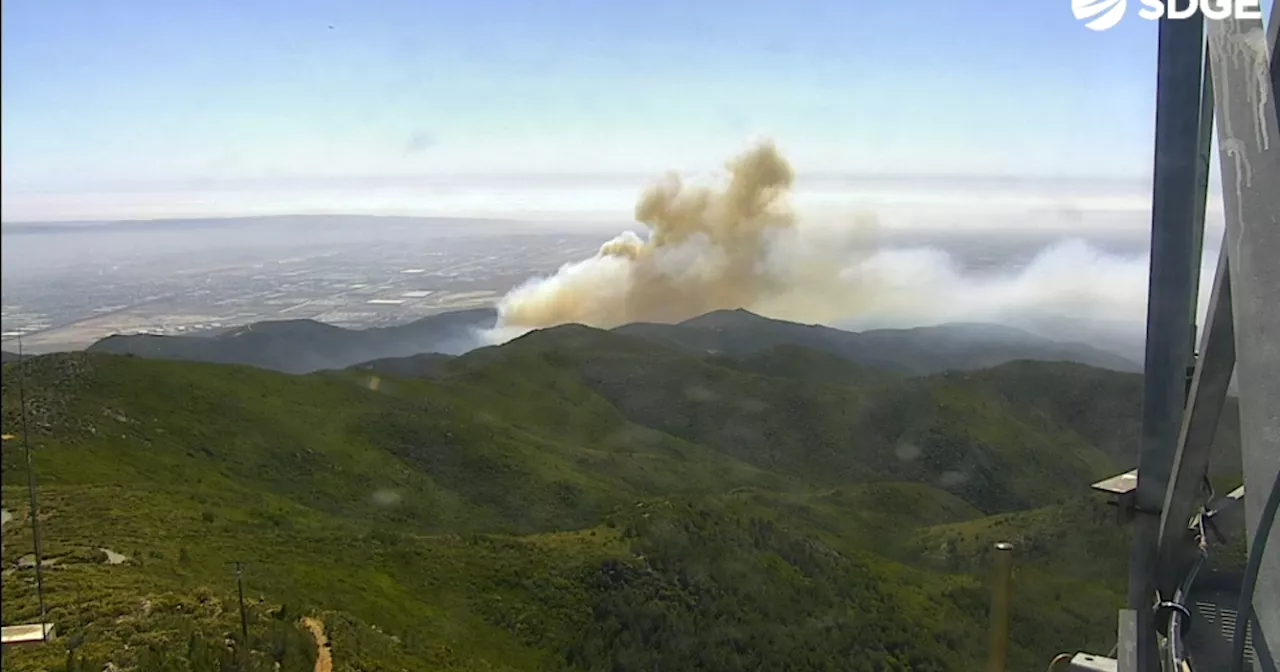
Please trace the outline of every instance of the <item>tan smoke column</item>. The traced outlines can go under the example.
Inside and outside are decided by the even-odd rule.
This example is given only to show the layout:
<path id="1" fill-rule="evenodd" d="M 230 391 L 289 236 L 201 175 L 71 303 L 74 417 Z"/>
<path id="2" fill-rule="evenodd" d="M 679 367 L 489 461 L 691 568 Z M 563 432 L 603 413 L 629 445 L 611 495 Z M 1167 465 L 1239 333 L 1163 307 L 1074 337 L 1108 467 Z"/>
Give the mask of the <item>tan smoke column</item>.
<path id="1" fill-rule="evenodd" d="M 729 182 L 721 189 L 688 185 L 672 173 L 644 193 L 635 208 L 635 219 L 650 228 L 647 240 L 628 232 L 606 243 L 593 258 L 565 265 L 552 277 L 535 279 L 513 290 L 499 304 L 498 329 L 527 329 L 574 322 L 606 329 L 631 322 L 677 322 L 719 309 L 772 307 L 767 313 L 793 318 L 811 315 L 818 308 L 832 308 L 831 299 L 847 307 L 851 294 L 838 275 L 850 258 L 823 258 L 823 245 L 808 244 L 796 235 L 796 222 L 786 199 L 793 182 L 793 171 L 772 143 L 764 142 L 728 162 Z"/>

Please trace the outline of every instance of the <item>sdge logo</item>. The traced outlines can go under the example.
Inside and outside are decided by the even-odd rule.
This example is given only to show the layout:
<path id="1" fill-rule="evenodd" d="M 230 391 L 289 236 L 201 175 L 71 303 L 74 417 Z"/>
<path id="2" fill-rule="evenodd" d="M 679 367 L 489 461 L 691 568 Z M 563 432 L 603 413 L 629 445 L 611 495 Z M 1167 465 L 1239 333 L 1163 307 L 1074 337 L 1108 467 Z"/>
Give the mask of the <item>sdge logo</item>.
<path id="1" fill-rule="evenodd" d="M 1186 19 L 1201 11 L 1207 19 L 1224 19 L 1233 16 L 1238 19 L 1262 19 L 1261 0 L 1171 0 L 1167 2 L 1160 0 L 1138 0 L 1142 6 L 1138 11 L 1139 17 L 1149 20 L 1157 20 L 1166 16 L 1171 19 Z M 1117 25 L 1125 15 L 1127 0 L 1072 0 L 1072 11 L 1077 20 L 1084 21 L 1087 28 L 1096 31 L 1105 31 Z"/>

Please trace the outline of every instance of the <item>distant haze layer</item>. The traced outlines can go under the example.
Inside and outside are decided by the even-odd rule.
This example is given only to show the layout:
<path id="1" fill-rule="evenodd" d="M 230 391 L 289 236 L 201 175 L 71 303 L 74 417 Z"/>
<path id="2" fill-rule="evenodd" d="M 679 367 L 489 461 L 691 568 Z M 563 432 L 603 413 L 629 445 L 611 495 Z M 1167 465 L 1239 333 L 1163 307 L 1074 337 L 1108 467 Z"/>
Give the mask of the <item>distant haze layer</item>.
<path id="1" fill-rule="evenodd" d="M 510 219 L 557 224 L 631 221 L 637 187 L 653 179 L 653 174 L 521 174 L 513 175 L 447 175 L 394 177 L 99 184 L 40 191 L 6 186 L 0 204 L 4 222 L 89 221 L 321 214 Z M 813 173 L 799 164 L 789 199 L 793 208 L 809 224 L 837 221 L 854 210 L 874 210 L 883 225 L 895 228 L 1027 229 L 1100 232 L 1144 229 L 1149 223 L 1150 184 L 1147 179 L 1013 178 L 978 176 Z M 1210 214 L 1222 211 L 1217 189 L 1211 191 Z M 694 178 L 708 173 L 680 170 Z"/>
<path id="2" fill-rule="evenodd" d="M 485 342 L 568 321 L 607 326 L 638 320 L 675 321 L 720 308 L 745 308 L 772 317 L 857 329 L 919 326 L 954 321 L 984 321 L 1020 327 L 1054 339 L 1083 341 L 1141 360 L 1147 285 L 1148 186 L 1129 182 L 815 176 L 789 166 L 778 149 L 765 143 L 735 159 L 726 175 L 666 176 L 585 176 L 567 181 L 563 176 L 409 180 L 391 184 L 334 185 L 328 192 L 336 211 L 347 195 L 389 189 L 451 214 L 510 214 L 508 220 L 483 222 L 464 218 L 380 218 L 361 215 L 183 220 L 84 227 L 49 222 L 4 226 L 3 271 L 6 279 L 46 272 L 85 273 L 111 263 L 141 263 L 147 258 L 241 250 L 266 260 L 293 254 L 298 245 L 352 248 L 379 239 L 429 254 L 439 236 L 510 237 L 515 232 L 580 232 L 608 242 L 599 253 L 516 287 L 502 302 L 503 327 L 482 335 Z M 1211 200 L 1201 293 L 1207 295 L 1221 230 L 1221 205 Z M 262 208 L 290 211 L 296 204 L 257 190 L 236 215 Z M 370 197 L 365 212 L 396 202 Z M 491 290 L 506 293 L 513 280 L 505 279 Z M 315 192 L 296 184 L 297 194 Z"/>

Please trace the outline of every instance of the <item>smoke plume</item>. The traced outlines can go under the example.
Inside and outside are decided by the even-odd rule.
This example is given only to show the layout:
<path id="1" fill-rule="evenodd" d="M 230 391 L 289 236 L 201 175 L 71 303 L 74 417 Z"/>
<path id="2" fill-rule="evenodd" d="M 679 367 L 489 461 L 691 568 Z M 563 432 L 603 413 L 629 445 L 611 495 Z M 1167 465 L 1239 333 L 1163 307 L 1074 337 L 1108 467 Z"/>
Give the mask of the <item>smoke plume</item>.
<path id="1" fill-rule="evenodd" d="M 785 313 L 802 313 L 810 317 L 815 309 L 831 309 L 831 291 L 838 284 L 840 268 L 835 257 L 824 253 L 818 239 L 801 237 L 787 200 L 794 173 L 773 144 L 765 142 L 727 163 L 728 182 L 719 188 L 686 184 L 677 174 L 668 175 L 644 193 L 635 207 L 635 219 L 649 228 L 647 239 L 628 231 L 603 245 L 594 257 L 565 265 L 551 277 L 534 279 L 513 290 L 499 303 L 499 330 L 523 330 L 575 322 L 605 329 L 633 322 L 677 322 L 718 309 L 775 307 Z"/>
<path id="2" fill-rule="evenodd" d="M 1080 239 L 1061 238 L 1024 263 L 981 273 L 960 267 L 947 251 L 930 247 L 882 245 L 875 224 L 865 217 L 834 226 L 798 221 L 788 203 L 794 173 L 772 144 L 765 142 L 728 162 L 728 180 L 717 188 L 691 185 L 670 174 L 643 194 L 635 208 L 635 219 L 649 228 L 646 238 L 628 232 L 606 243 L 594 257 L 564 265 L 554 275 L 525 282 L 500 300 L 498 326 L 483 337 L 489 342 L 501 342 L 533 329 L 574 322 L 604 328 L 635 322 L 675 323 L 718 309 L 745 308 L 767 317 L 854 329 L 915 326 L 957 321 L 999 323 L 1023 328 L 1055 339 L 1091 342 L 1132 356 L 1135 345 L 1140 358 L 1146 299 L 1147 255 L 1107 253 Z M 1207 297 L 1215 259 L 1205 258 L 1201 282 L 1202 306 Z M 999 234 L 970 232 L 969 241 L 997 241 Z M 1024 225 L 1034 231 L 1036 221 Z"/>

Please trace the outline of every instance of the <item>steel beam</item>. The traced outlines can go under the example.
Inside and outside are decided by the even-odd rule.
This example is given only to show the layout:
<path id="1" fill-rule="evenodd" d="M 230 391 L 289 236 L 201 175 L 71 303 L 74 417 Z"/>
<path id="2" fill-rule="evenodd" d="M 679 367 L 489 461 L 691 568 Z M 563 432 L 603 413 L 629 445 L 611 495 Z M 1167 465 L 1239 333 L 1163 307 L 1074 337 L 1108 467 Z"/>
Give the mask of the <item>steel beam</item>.
<path id="1" fill-rule="evenodd" d="M 1160 518 L 1158 587 L 1162 595 L 1171 595 L 1179 580 L 1178 571 L 1183 568 L 1188 557 L 1183 551 L 1195 551 L 1188 538 L 1188 525 L 1201 498 L 1201 486 L 1207 475 L 1212 444 L 1216 434 L 1235 364 L 1235 347 L 1228 256 L 1224 239 L 1202 334 L 1198 359 L 1173 461 L 1171 478 L 1165 494 Z"/>
<path id="2" fill-rule="evenodd" d="M 1131 556 L 1128 607 L 1137 613 L 1137 672 L 1157 672 L 1159 663 L 1152 607 L 1155 601 L 1157 547 L 1160 523 L 1159 513 L 1167 490 L 1186 397 L 1186 368 L 1192 357 L 1188 328 L 1195 322 L 1191 299 L 1198 263 L 1194 238 L 1195 225 L 1198 131 L 1200 114 L 1203 18 L 1199 13 L 1186 19 L 1172 20 L 1167 17 L 1160 19 L 1152 225 L 1142 423 L 1136 501 L 1137 512 Z"/>
<path id="3" fill-rule="evenodd" d="M 1203 254 L 1203 245 L 1212 157 L 1214 102 L 1210 54 L 1205 44 L 1201 69 L 1202 77 L 1197 132 L 1197 159 L 1195 189 L 1196 202 L 1193 211 L 1193 256 L 1194 260 L 1192 292 L 1188 298 L 1192 304 L 1192 315 L 1195 316 L 1199 294 L 1199 278 Z M 1194 321 L 1189 327 L 1189 335 L 1193 349 L 1196 339 L 1196 330 Z M 1195 364 L 1195 357 L 1193 353 L 1191 365 Z"/>
<path id="4" fill-rule="evenodd" d="M 1157 588 L 1162 595 L 1171 594 L 1178 582 L 1177 574 L 1191 554 L 1181 553 L 1188 538 L 1185 524 L 1193 514 L 1200 495 L 1201 483 L 1207 476 L 1211 448 L 1234 367 L 1234 340 L 1224 238 L 1204 323 L 1200 336 L 1199 357 L 1193 356 L 1194 374 L 1189 382 L 1187 400 L 1162 508 L 1158 544 Z M 1194 316 L 1199 293 L 1199 272 L 1202 259 L 1204 229 L 1212 154 L 1214 101 L 1210 55 L 1207 43 L 1203 48 L 1202 77 L 1197 133 L 1197 159 L 1193 216 L 1193 281 L 1188 299 Z M 1190 327 L 1190 337 L 1194 345 L 1196 333 L 1194 322 Z"/>
<path id="5" fill-rule="evenodd" d="M 1245 512 L 1248 529 L 1255 530 L 1262 506 L 1280 468 L 1280 262 L 1280 170 L 1280 128 L 1275 97 L 1277 74 L 1270 61 L 1264 28 L 1261 20 L 1228 18 L 1210 23 L 1209 34 L 1223 187 L 1237 357 L 1242 453 L 1245 478 Z M 1280 544 L 1272 543 L 1264 557 L 1253 599 L 1261 633 L 1268 642 L 1280 641 Z M 1273 5 L 1270 22 L 1272 37 L 1276 34 L 1279 9 Z M 1257 542 L 1251 537 L 1250 548 Z"/>
<path id="6" fill-rule="evenodd" d="M 1137 649 L 1138 635 L 1138 617 L 1136 612 L 1127 609 L 1120 611 L 1118 620 L 1117 643 L 1117 666 L 1118 672 L 1135 672 L 1138 668 L 1138 653 Z"/>

